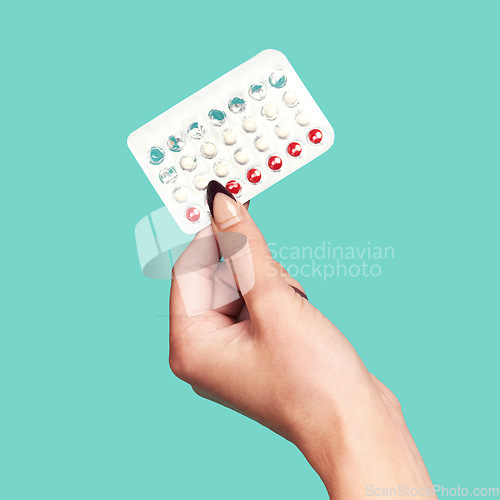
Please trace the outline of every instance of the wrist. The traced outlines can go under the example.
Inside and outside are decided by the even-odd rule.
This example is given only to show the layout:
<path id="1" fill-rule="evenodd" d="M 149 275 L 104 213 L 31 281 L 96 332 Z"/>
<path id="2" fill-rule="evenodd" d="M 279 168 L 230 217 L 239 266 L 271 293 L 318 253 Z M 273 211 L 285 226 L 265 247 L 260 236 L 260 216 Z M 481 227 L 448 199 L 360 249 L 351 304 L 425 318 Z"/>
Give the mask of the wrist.
<path id="1" fill-rule="evenodd" d="M 324 406 L 307 430 L 303 425 L 294 442 L 324 482 L 330 496 L 336 500 L 358 498 L 368 495 L 370 488 L 415 488 L 426 498 L 433 497 L 433 487 L 426 468 L 404 421 L 400 408 L 386 402 L 370 379 L 365 383 L 361 383 L 351 389 L 349 398 L 331 397 L 331 404 Z"/>
<path id="2" fill-rule="evenodd" d="M 376 392 L 369 381 L 363 381 L 344 394 L 331 394 L 329 398 L 325 398 L 321 407 L 309 414 L 307 419 L 297 426 L 293 441 L 322 480 L 330 496 L 338 500 L 357 498 L 361 495 L 360 491 L 363 481 L 361 470 L 368 454 L 371 461 L 376 460 L 375 452 L 383 443 L 383 437 L 378 429 L 382 428 L 384 408 Z"/>

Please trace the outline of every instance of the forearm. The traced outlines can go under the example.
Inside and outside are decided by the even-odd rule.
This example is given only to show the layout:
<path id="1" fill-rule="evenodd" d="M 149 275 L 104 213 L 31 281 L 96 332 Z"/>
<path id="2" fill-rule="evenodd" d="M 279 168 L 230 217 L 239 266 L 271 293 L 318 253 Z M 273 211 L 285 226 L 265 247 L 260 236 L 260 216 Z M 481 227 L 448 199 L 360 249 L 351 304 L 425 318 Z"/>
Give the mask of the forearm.
<path id="1" fill-rule="evenodd" d="M 436 498 L 431 480 L 418 450 L 404 421 L 397 399 L 387 399 L 377 389 L 375 384 L 372 388 L 368 384 L 367 388 L 331 408 L 331 418 L 323 417 L 323 432 L 318 428 L 309 433 L 303 433 L 303 437 L 296 443 L 306 458 L 322 479 L 328 491 L 330 498 L 337 500 L 354 500 L 371 496 L 381 496 L 383 489 L 410 492 L 412 497 Z"/>

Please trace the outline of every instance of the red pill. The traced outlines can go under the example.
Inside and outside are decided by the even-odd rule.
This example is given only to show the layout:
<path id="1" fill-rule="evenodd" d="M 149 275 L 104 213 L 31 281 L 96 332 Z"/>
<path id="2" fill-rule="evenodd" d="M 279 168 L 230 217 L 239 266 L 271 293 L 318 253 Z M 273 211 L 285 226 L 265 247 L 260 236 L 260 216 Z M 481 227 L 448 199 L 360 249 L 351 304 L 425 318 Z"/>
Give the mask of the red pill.
<path id="1" fill-rule="evenodd" d="M 200 218 L 201 213 L 199 209 L 195 207 L 191 207 L 186 210 L 186 218 L 191 222 L 197 222 Z"/>
<path id="2" fill-rule="evenodd" d="M 313 129 L 309 132 L 308 137 L 309 141 L 314 144 L 318 144 L 322 141 L 323 137 L 323 133 L 318 129 Z"/>
<path id="3" fill-rule="evenodd" d="M 281 169 L 282 165 L 282 159 L 278 156 L 271 156 L 268 160 L 268 166 L 271 170 L 276 171 Z"/>
<path id="4" fill-rule="evenodd" d="M 302 151 L 302 147 L 300 143 L 296 142 L 292 142 L 288 145 L 287 150 L 288 154 L 293 157 L 298 157 L 301 155 Z"/>
<path id="5" fill-rule="evenodd" d="M 252 169 L 250 169 L 247 173 L 247 179 L 252 183 L 258 183 L 261 179 L 262 176 L 260 171 L 258 169 L 254 168 Z"/>
<path id="6" fill-rule="evenodd" d="M 231 194 L 236 195 L 240 193 L 242 188 L 241 189 L 241 185 L 237 182 L 238 181 L 232 180 L 226 184 L 226 188 Z"/>

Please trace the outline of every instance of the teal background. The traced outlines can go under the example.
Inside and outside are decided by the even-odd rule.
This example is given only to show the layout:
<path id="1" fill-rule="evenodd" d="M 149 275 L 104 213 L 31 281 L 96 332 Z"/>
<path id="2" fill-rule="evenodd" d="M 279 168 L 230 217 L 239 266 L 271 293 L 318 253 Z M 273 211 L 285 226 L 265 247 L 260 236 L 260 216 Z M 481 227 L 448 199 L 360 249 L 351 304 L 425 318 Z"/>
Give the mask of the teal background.
<path id="1" fill-rule="evenodd" d="M 343 330 L 372 371 L 396 393 L 435 483 L 453 487 L 499 486 L 499 460 L 498 195 L 499 74 L 498 69 L 498 2 L 427 1 L 337 2 L 146 2 L 11 2 L 2 8 L 2 253 L 0 499 L 323 499 L 327 496 L 320 481 L 292 445 L 244 417 L 202 399 L 171 374 L 168 364 L 168 282 L 148 280 L 141 275 L 134 240 L 134 224 L 162 204 L 125 145 L 128 133 L 266 47 L 284 51 L 336 130 L 336 143 L 328 153 L 252 201 L 251 210 L 267 239 L 279 245 L 317 245 L 326 240 L 340 245 L 387 245 L 395 247 L 395 260 L 386 263 L 378 279 L 303 279 L 309 298 Z"/>

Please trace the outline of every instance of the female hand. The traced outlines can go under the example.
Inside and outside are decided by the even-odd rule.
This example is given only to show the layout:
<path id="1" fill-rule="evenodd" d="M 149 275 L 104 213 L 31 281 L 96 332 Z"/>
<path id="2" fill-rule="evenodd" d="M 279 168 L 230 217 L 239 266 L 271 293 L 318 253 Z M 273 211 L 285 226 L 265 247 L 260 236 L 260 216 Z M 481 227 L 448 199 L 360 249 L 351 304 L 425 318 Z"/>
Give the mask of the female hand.
<path id="1" fill-rule="evenodd" d="M 378 488 L 416 488 L 421 496 L 435 497 L 427 470 L 404 421 L 399 402 L 390 390 L 369 373 L 352 346 L 339 330 L 308 301 L 302 288 L 272 257 L 264 239 L 248 212 L 222 185 L 213 180 L 208 187 L 208 202 L 213 217 L 212 226 L 199 233 L 174 266 L 170 305 L 170 365 L 175 375 L 189 383 L 197 393 L 247 415 L 278 433 L 295 444 L 322 478 L 331 497 L 341 500 L 365 497 Z"/>

